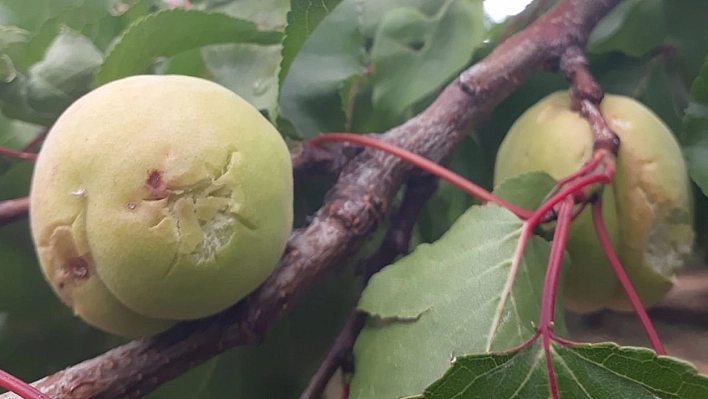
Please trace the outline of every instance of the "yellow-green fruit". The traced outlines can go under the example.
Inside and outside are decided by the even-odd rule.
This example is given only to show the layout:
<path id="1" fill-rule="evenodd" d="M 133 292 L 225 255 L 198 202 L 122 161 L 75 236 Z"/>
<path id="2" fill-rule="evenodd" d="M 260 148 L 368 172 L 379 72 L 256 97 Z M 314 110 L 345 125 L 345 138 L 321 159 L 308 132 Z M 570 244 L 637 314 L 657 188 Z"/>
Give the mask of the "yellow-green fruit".
<path id="1" fill-rule="evenodd" d="M 693 208 L 690 185 L 681 151 L 671 131 L 646 107 L 631 98 L 607 94 L 599 107 L 605 119 L 621 140 L 613 183 L 603 191 L 603 216 L 608 232 L 620 259 L 644 305 L 649 307 L 657 303 L 672 286 L 676 275 L 691 251 L 694 235 L 692 226 Z M 514 124 L 503 141 L 497 156 L 494 179 L 495 184 L 510 176 L 529 171 L 544 171 L 557 180 L 577 171 L 593 155 L 593 134 L 590 124 L 577 113 L 571 110 L 568 92 L 558 92 L 548 96 L 526 111 Z M 595 311 L 605 308 L 621 311 L 631 311 L 630 304 L 614 275 L 596 237 L 591 218 L 590 209 L 586 209 L 572 225 L 567 246 L 572 265 L 565 275 L 564 298 L 567 309 L 582 313 Z"/>
<path id="2" fill-rule="evenodd" d="M 251 292 L 266 279 L 282 254 L 291 229 L 293 192 L 292 169 L 288 149 L 278 132 L 254 107 L 232 92 L 210 81 L 184 76 L 135 76 L 110 83 L 85 95 L 68 108 L 52 127 L 37 161 L 32 184 L 30 214 L 32 232 L 43 272 L 58 296 L 88 323 L 110 332 L 128 336 L 145 336 L 165 330 L 178 321 L 204 317 L 225 309 Z"/>

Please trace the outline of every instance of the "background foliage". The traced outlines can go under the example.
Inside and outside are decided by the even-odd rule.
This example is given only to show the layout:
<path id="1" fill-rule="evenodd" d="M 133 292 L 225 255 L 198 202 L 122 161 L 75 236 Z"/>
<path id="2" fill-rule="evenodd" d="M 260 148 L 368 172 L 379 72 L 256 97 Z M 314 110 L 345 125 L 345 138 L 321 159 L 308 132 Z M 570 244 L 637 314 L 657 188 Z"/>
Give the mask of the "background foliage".
<path id="1" fill-rule="evenodd" d="M 168 4 L 155 0 L 0 0 L 0 145 L 19 150 L 45 131 L 68 105 L 94 87 L 122 77 L 141 73 L 182 74 L 209 78 L 238 93 L 263 112 L 287 138 L 298 140 L 328 131 L 382 132 L 412 117 L 432 101 L 439 90 L 465 68 L 489 53 L 510 31 L 522 29 L 539 7 L 548 8 L 555 2 L 536 0 L 511 26 L 508 21 L 496 24 L 484 15 L 482 0 L 393 0 L 389 1 L 329 0 L 193 0 L 191 10 L 170 10 Z M 670 126 L 681 142 L 696 189 L 698 248 L 704 250 L 708 241 L 708 67 L 705 61 L 708 53 L 708 3 L 701 0 L 626 0 L 597 26 L 587 47 L 593 72 L 606 91 L 631 96 L 646 104 Z M 283 318 L 259 348 L 238 348 L 212 360 L 156 391 L 150 398 L 297 397 L 320 362 L 360 292 L 352 261 L 324 282 Z M 30 381 L 100 353 L 124 341 L 86 326 L 56 299 L 39 272 L 26 221 L 0 227 L 0 368 Z M 449 167 L 490 190 L 494 154 L 505 132 L 522 111 L 550 92 L 568 87 L 560 75 L 542 74 L 525 83 L 464 139 Z M 465 211 L 462 220 L 479 211 L 471 198 L 443 183 L 426 207 L 416 227 L 414 243 L 431 243 L 441 237 Z M 398 302 L 410 303 L 404 296 L 367 303 L 373 295 L 395 295 L 396 281 L 421 279 L 420 293 L 437 298 L 441 291 L 454 296 L 444 284 L 438 287 L 424 274 L 418 274 L 401 262 L 376 278 L 359 305 L 369 313 L 385 313 L 405 318 L 419 316 L 420 308 L 401 315 Z M 0 201 L 27 195 L 32 171 L 31 163 L 0 157 Z M 315 180 L 299 190 L 296 206 L 299 221 L 316 208 L 324 186 Z M 475 227 L 487 232 L 491 225 L 470 223 L 453 228 L 438 245 L 484 245 L 473 238 Z M 477 312 L 464 319 L 457 312 L 475 300 L 443 316 L 455 320 L 442 325 L 443 331 L 486 322 L 489 317 Z M 454 348 L 423 348 L 421 353 L 405 350 L 403 362 L 427 357 L 424 350 L 455 352 Z M 425 251 L 436 251 L 429 246 L 404 260 L 425 271 Z M 384 356 L 393 344 L 378 340 L 372 353 Z M 524 337 L 499 333 L 506 349 Z M 540 281 L 517 295 L 537 297 Z M 464 262 L 448 273 L 471 273 Z M 503 225 L 497 234 L 504 238 L 514 227 Z M 377 329 L 371 326 L 360 338 L 365 342 Z M 437 333 L 428 327 L 412 324 L 427 334 Z M 506 277 L 502 270 L 487 283 Z M 377 358 L 363 356 L 365 362 L 378 363 Z M 471 362 L 489 361 L 489 357 L 467 360 Z M 394 276 L 401 271 L 414 277 Z M 539 239 L 539 249 L 548 244 Z"/>

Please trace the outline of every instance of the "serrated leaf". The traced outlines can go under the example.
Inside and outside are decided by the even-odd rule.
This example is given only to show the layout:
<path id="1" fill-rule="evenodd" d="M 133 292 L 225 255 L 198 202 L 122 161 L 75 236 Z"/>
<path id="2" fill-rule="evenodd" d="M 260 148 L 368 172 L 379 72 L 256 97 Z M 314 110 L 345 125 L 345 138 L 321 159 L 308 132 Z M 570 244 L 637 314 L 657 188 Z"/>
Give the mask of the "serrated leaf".
<path id="1" fill-rule="evenodd" d="M 355 346 L 355 373 L 351 386 L 350 399 L 396 398 L 421 393 L 423 388 L 440 376 L 448 366 L 451 358 L 464 353 L 479 353 L 509 349 L 534 335 L 533 322 L 538 318 L 541 289 L 550 247 L 546 241 L 533 237 L 528 243 L 520 264 L 513 287 L 508 296 L 502 295 L 505 286 L 511 278 L 511 263 L 522 230 L 522 222 L 507 210 L 493 205 L 474 206 L 459 218 L 447 233 L 436 243 L 419 245 L 414 252 L 374 276 L 365 290 L 358 307 L 373 317 L 360 335 Z M 557 312 L 557 328 L 564 331 L 562 313 Z"/>
<path id="2" fill-rule="evenodd" d="M 315 29 L 319 24 L 342 0 L 293 0 L 291 3 L 291 9 L 287 16 L 287 26 L 285 30 L 285 37 L 283 41 L 282 57 L 279 76 L 279 85 L 282 85 L 284 79 L 289 70 L 292 63 L 307 38 Z"/>
<path id="3" fill-rule="evenodd" d="M 263 29 L 281 31 L 285 29 L 287 22 L 286 15 L 290 9 L 290 0 L 209 0 L 204 4 L 204 9 L 210 11 L 218 11 L 234 17 L 251 21 L 255 23 Z"/>
<path id="4" fill-rule="evenodd" d="M 551 176 L 544 172 L 537 171 L 523 173 L 509 177 L 501 181 L 494 189 L 494 194 L 501 198 L 506 200 L 519 207 L 530 210 L 534 210 L 539 207 L 550 192 L 555 186 L 556 182 Z"/>
<path id="5" fill-rule="evenodd" d="M 429 94 L 434 92 L 460 71 L 470 60 L 475 49 L 483 40 L 485 33 L 482 0 L 447 0 L 443 2 L 435 2 L 437 9 L 428 10 L 424 8 L 402 7 L 389 10 L 381 20 L 375 33 L 371 55 L 373 67 L 373 102 L 378 112 L 384 114 L 391 124 L 402 121 L 408 108 Z M 434 2 L 427 2 L 423 5 L 430 5 Z"/>
<path id="6" fill-rule="evenodd" d="M 94 70 L 103 62 L 103 55 L 93 44 L 89 39 L 82 35 L 69 31 L 65 31 L 56 38 L 49 47 L 42 61 L 32 66 L 29 71 L 27 84 L 28 90 L 28 104 L 37 111 L 59 114 L 77 98 L 89 91 L 94 74 Z"/>
<path id="7" fill-rule="evenodd" d="M 283 81 L 279 99 L 280 113 L 294 125 L 300 138 L 309 138 L 321 132 L 339 131 L 343 130 L 345 119 L 339 95 L 339 89 L 349 77 L 363 74 L 366 70 L 362 58 L 363 38 L 359 31 L 357 14 L 358 0 L 344 0 L 321 22 L 308 38 L 293 61 Z"/>
<path id="8" fill-rule="evenodd" d="M 2 50 L 7 46 L 13 44 L 19 43 L 23 43 L 29 40 L 30 32 L 20 28 L 12 26 L 4 26 L 0 25 L 0 50 Z"/>
<path id="9" fill-rule="evenodd" d="M 90 90 L 95 70 L 103 61 L 102 54 L 87 37 L 66 29 L 50 44 L 42 60 L 31 67 L 26 77 L 18 74 L 12 81 L 5 83 L 0 83 L 0 101 L 3 105 L 3 112 L 10 117 L 38 124 L 50 124 L 69 105 L 79 97 Z"/>
<path id="10" fill-rule="evenodd" d="M 596 25 L 589 39 L 588 46 L 588 51 L 595 53 L 602 53 L 614 51 L 619 51 L 630 56 L 638 57 L 658 48 L 664 43 L 667 33 L 663 6 L 664 0 L 630 0 L 622 2 L 616 7 Z"/>
<path id="11" fill-rule="evenodd" d="M 688 168 L 691 177 L 701 189 L 704 195 L 708 196 L 708 57 L 701 70 L 699 75 L 695 80 L 691 88 L 691 101 L 688 106 L 683 121 L 681 139 Z"/>
<path id="12" fill-rule="evenodd" d="M 26 73 L 31 65 L 40 61 L 49 46 L 62 31 L 63 29 L 68 28 L 87 37 L 99 48 L 103 51 L 111 40 L 124 28 L 119 18 L 111 14 L 119 0 L 58 0 L 49 2 L 45 0 L 29 0 L 14 4 L 14 9 L 21 9 L 29 13 L 21 17 L 15 18 L 18 25 L 25 29 L 31 29 L 32 33 L 30 40 L 20 46 L 14 45 L 8 51 L 19 72 Z"/>
<path id="13" fill-rule="evenodd" d="M 693 366 L 680 360 L 667 357 L 657 357 L 655 353 L 645 348 L 620 347 L 613 343 L 565 346 L 551 342 L 551 354 L 560 398 L 587 399 L 619 397 L 637 399 L 696 399 L 708 397 L 708 378 L 697 374 Z M 455 359 L 451 367 L 442 378 L 426 389 L 424 394 L 411 399 L 487 398 L 502 399 L 520 398 L 529 399 L 547 399 L 549 395 L 548 377 L 543 349 L 539 339 L 532 344 L 521 350 L 506 353 L 464 356 Z"/>
<path id="14" fill-rule="evenodd" d="M 213 80 L 237 93 L 258 109 L 274 111 L 276 107 L 279 88 L 278 79 L 279 66 L 281 61 L 281 45 L 265 46 L 246 44 L 227 44 L 205 47 L 202 52 L 206 66 Z M 255 23 L 260 27 L 282 31 L 286 25 L 286 15 L 290 8 L 290 2 L 286 0 L 249 0 L 247 1 L 211 1 L 206 4 L 208 10 L 223 12 L 233 17 L 245 19 Z"/>
<path id="15" fill-rule="evenodd" d="M 269 45 L 280 43 L 282 36 L 281 32 L 260 30 L 255 23 L 231 17 L 221 13 L 212 13 L 196 10 L 175 9 L 162 11 L 142 18 L 129 27 L 111 49 L 97 75 L 96 82 L 99 85 L 128 76 L 145 73 L 158 57 L 167 57 L 192 49 L 214 44 L 233 43 L 247 43 Z"/>

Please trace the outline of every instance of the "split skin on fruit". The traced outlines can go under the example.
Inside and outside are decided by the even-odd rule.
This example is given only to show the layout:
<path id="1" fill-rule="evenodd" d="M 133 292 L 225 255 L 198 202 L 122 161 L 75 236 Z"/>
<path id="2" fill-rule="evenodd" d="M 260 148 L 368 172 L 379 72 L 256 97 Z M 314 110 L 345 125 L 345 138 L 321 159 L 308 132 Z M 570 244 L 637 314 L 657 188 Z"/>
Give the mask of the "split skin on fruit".
<path id="1" fill-rule="evenodd" d="M 683 266 L 691 252 L 694 239 L 692 191 L 681 150 L 673 134 L 664 123 L 645 106 L 631 98 L 606 94 L 600 106 L 601 112 L 609 126 L 621 139 L 613 182 L 603 190 L 603 219 L 618 256 L 644 306 L 651 307 L 661 300 L 674 283 L 676 274 Z M 590 125 L 580 114 L 571 110 L 568 92 L 557 92 L 546 97 L 525 112 L 513 125 L 502 143 L 497 156 L 494 179 L 496 184 L 513 175 L 531 171 L 543 171 L 558 181 L 578 170 L 593 157 L 593 133 Z M 588 206 L 572 224 L 567 247 L 572 266 L 566 271 L 563 295 L 566 308 L 579 313 L 593 312 L 606 308 L 618 311 L 631 311 L 631 305 L 614 275 L 596 236 Z"/>
<path id="2" fill-rule="evenodd" d="M 148 336 L 163 331 L 179 321 L 205 317 L 226 309 L 254 290 L 270 275 L 285 247 L 293 222 L 293 191 L 292 168 L 288 148 L 277 130 L 249 103 L 220 85 L 197 77 L 169 76 L 135 76 L 109 83 L 80 98 L 63 113 L 49 133 L 37 160 L 31 188 L 30 218 L 32 233 L 43 273 L 61 300 L 86 322 L 111 333 L 132 337 Z"/>

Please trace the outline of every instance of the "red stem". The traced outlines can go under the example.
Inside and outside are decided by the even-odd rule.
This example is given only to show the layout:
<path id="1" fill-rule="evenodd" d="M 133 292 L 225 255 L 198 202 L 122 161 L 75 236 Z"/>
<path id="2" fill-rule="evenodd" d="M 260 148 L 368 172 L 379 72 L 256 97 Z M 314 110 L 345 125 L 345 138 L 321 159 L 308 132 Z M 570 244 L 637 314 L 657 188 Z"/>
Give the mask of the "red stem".
<path id="1" fill-rule="evenodd" d="M 572 196 L 567 196 L 562 202 L 558 219 L 554 234 L 544 286 L 543 294 L 541 304 L 541 310 L 539 320 L 539 325 L 541 328 L 546 325 L 550 325 L 554 321 L 555 301 L 558 283 L 568 236 L 574 202 Z"/>
<path id="2" fill-rule="evenodd" d="M 329 142 L 349 142 L 380 150 L 398 157 L 407 162 L 439 178 L 444 180 L 474 197 L 479 199 L 484 202 L 492 202 L 509 210 L 521 219 L 529 219 L 534 213 L 534 212 L 520 208 L 506 201 L 495 196 L 484 189 L 461 176 L 421 156 L 391 144 L 363 135 L 348 133 L 330 133 L 310 139 L 309 143 L 316 146 Z"/>
<path id="3" fill-rule="evenodd" d="M 551 394 L 554 399 L 558 399 L 559 395 L 557 383 L 555 376 L 550 348 L 550 341 L 553 334 L 552 327 L 554 317 L 557 289 L 571 221 L 574 202 L 573 197 L 569 196 L 562 201 L 555 231 L 543 290 L 539 323 L 543 336 L 542 342 L 546 358 L 546 362 L 549 379 L 549 389 Z"/>
<path id="4" fill-rule="evenodd" d="M 0 386 L 18 395 L 24 399 L 50 399 L 50 398 L 32 386 L 13 376 L 4 371 L 0 370 Z"/>
<path id="5" fill-rule="evenodd" d="M 555 308 L 557 289 L 560 275 L 573 212 L 574 201 L 572 196 L 566 196 L 562 201 L 558 217 L 547 268 L 542 296 L 539 320 L 539 326 L 542 336 L 542 342 L 545 355 L 549 382 L 549 388 L 551 395 L 554 399 L 558 399 L 559 395 L 557 383 L 553 367 L 553 363 L 550 349 Z"/>
<path id="6" fill-rule="evenodd" d="M 5 147 L 0 147 L 0 155 L 8 156 L 9 157 L 27 160 L 34 161 L 37 159 L 37 154 L 20 151 L 12 150 Z"/>
<path id="7" fill-rule="evenodd" d="M 35 136 L 32 140 L 23 147 L 22 152 L 30 152 L 34 150 L 45 138 L 48 133 L 48 129 L 43 129 L 40 133 Z"/>
<path id="8" fill-rule="evenodd" d="M 565 197 L 572 196 L 576 191 L 580 190 L 589 185 L 597 183 L 603 183 L 608 184 L 611 182 L 611 178 L 606 175 L 591 175 L 578 180 L 577 180 L 564 189 L 554 195 L 540 206 L 527 221 L 527 223 L 531 223 L 534 227 L 544 219 L 547 213 L 551 211 L 556 205 L 565 199 Z"/>
<path id="9" fill-rule="evenodd" d="M 614 272 L 631 303 L 633 309 L 637 315 L 651 345 L 655 352 L 660 355 L 666 355 L 665 350 L 651 321 L 641 301 L 618 258 L 609 237 L 602 218 L 602 207 L 600 199 L 592 206 L 592 214 L 593 224 L 598 238 L 605 254 L 612 267 Z"/>
<path id="10" fill-rule="evenodd" d="M 602 158 L 603 154 L 601 151 L 595 151 L 593 158 L 589 162 L 582 166 L 579 170 L 564 178 L 559 180 L 556 184 L 557 187 L 561 187 L 569 182 L 578 178 L 588 173 L 592 170 L 598 165 Z"/>

